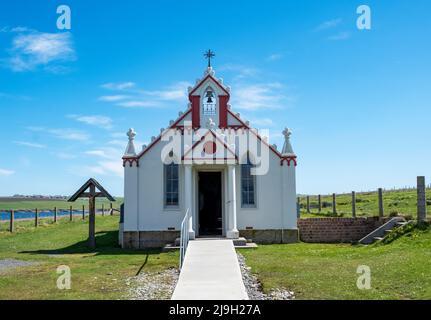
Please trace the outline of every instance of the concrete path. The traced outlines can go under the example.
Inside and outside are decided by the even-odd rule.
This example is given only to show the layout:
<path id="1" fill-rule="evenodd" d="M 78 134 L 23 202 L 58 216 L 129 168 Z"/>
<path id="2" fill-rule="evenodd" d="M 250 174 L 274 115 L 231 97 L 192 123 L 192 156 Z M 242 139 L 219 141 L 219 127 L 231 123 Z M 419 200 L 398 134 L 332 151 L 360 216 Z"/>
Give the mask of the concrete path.
<path id="1" fill-rule="evenodd" d="M 199 239 L 188 242 L 189 244 L 184 262 L 175 291 L 172 296 L 172 300 L 248 300 L 248 296 L 243 282 L 237 257 L 232 240 L 212 240 Z"/>

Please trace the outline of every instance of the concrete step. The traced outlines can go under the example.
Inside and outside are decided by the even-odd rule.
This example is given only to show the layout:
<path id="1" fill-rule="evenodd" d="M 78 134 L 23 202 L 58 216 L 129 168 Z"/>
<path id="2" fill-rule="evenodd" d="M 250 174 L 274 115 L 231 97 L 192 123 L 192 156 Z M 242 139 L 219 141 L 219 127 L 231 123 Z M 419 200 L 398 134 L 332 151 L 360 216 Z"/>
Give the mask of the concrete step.
<path id="1" fill-rule="evenodd" d="M 380 241 L 384 239 L 383 237 L 374 237 L 375 242 L 376 241 Z"/>
<path id="2" fill-rule="evenodd" d="M 407 222 L 399 222 L 398 221 L 397 226 L 403 226 L 407 224 Z"/>
<path id="3" fill-rule="evenodd" d="M 232 239 L 235 248 L 239 249 L 240 248 L 249 249 L 253 248 L 257 248 L 258 246 L 257 244 L 252 242 L 252 240 L 250 240 L 246 239 L 242 237 L 238 239 Z M 164 252 L 179 250 L 180 248 L 180 240 L 178 237 L 173 244 L 167 244 L 163 249 Z M 225 238 L 198 238 L 198 240 L 205 240 L 209 241 L 214 240 L 228 240 Z"/>

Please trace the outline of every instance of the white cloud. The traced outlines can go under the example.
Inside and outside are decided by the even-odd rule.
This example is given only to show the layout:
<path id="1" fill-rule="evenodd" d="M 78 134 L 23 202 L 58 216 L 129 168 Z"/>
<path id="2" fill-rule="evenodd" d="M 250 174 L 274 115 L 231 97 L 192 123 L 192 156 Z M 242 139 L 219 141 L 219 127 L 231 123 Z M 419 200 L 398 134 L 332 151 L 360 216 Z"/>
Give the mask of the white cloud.
<path id="1" fill-rule="evenodd" d="M 340 33 L 333 35 L 327 38 L 330 40 L 335 41 L 339 41 L 346 40 L 350 38 L 350 33 L 348 32 L 340 32 Z"/>
<path id="2" fill-rule="evenodd" d="M 266 60 L 272 62 L 270 61 L 275 61 L 279 60 L 283 58 L 283 55 L 278 53 L 273 53 L 275 54 L 270 54 L 272 55 L 268 56 Z"/>
<path id="3" fill-rule="evenodd" d="M 91 166 L 87 167 L 90 172 L 95 174 L 104 175 L 115 175 L 113 176 L 123 177 L 124 171 L 121 160 L 113 160 L 109 161 L 101 161 L 97 163 L 97 166 Z"/>
<path id="4" fill-rule="evenodd" d="M 30 147 L 35 148 L 46 148 L 46 146 L 41 144 L 29 142 L 23 141 L 14 141 L 14 143 L 18 145 Z"/>
<path id="5" fill-rule="evenodd" d="M 237 109 L 251 110 L 268 109 L 275 109 L 283 107 L 290 99 L 282 94 L 279 90 L 283 87 L 280 83 L 276 82 L 275 83 L 259 84 L 242 85 L 238 85 L 232 92 L 233 97 L 233 101 L 232 105 Z"/>
<path id="6" fill-rule="evenodd" d="M 77 156 L 71 153 L 61 152 L 57 152 L 59 153 L 54 153 L 54 155 L 58 157 L 60 159 L 66 160 L 75 159 Z"/>
<path id="7" fill-rule="evenodd" d="M 315 32 L 320 31 L 321 31 L 334 28 L 341 24 L 342 23 L 342 19 L 340 18 L 336 18 L 338 19 L 329 20 L 322 23 L 314 29 Z"/>
<path id="8" fill-rule="evenodd" d="M 218 71 L 227 71 L 235 73 L 234 80 L 238 80 L 240 79 L 253 77 L 257 75 L 260 71 L 256 68 L 248 66 L 241 65 L 235 64 L 228 64 L 221 66 Z"/>
<path id="9" fill-rule="evenodd" d="M 120 91 L 128 89 L 134 88 L 136 84 L 133 82 L 123 82 L 121 83 L 108 83 L 101 85 L 102 88 L 112 90 L 118 90 Z"/>
<path id="10" fill-rule="evenodd" d="M 12 39 L 12 46 L 9 51 L 10 57 L 5 60 L 6 66 L 16 72 L 32 71 L 41 66 L 45 67 L 45 70 L 52 72 L 64 71 L 68 69 L 56 64 L 76 60 L 75 51 L 73 47 L 72 35 L 68 32 L 58 33 L 44 33 L 27 29 L 23 27 L 17 27 L 11 32 L 20 32 Z"/>
<path id="11" fill-rule="evenodd" d="M 255 126 L 264 127 L 269 127 L 274 125 L 273 120 L 269 118 L 262 118 L 258 119 L 254 119 L 250 120 L 251 124 Z"/>
<path id="12" fill-rule="evenodd" d="M 75 115 L 69 115 L 68 117 L 76 120 L 76 121 L 84 123 L 90 125 L 108 129 L 112 128 L 112 123 L 113 123 L 112 119 L 106 116 L 96 115 L 89 116 Z"/>
<path id="13" fill-rule="evenodd" d="M 109 95 L 107 96 L 102 96 L 97 100 L 108 102 L 114 102 L 124 100 L 130 98 L 130 96 L 124 95 Z"/>
<path id="14" fill-rule="evenodd" d="M 1 169 L 0 167 L 0 176 L 9 176 L 14 174 L 16 172 L 14 171 L 5 169 Z"/>
<path id="15" fill-rule="evenodd" d="M 127 108 L 139 108 L 160 107 L 164 107 L 170 102 L 182 102 L 186 103 L 187 99 L 187 87 L 191 85 L 189 82 L 181 81 L 160 90 L 145 90 L 136 88 L 135 83 L 129 82 L 118 84 L 114 83 L 110 83 L 102 85 L 103 88 L 120 92 L 128 88 L 127 95 L 120 94 L 116 95 L 104 95 L 98 98 L 99 100 L 107 102 L 112 102 L 119 106 Z"/>
<path id="16" fill-rule="evenodd" d="M 95 156 L 103 158 L 111 158 L 111 157 L 107 151 L 103 150 L 90 150 L 83 153 L 87 154 L 85 155 Z"/>
<path id="17" fill-rule="evenodd" d="M 89 140 L 90 136 L 86 133 L 81 131 L 77 131 L 73 129 L 63 128 L 65 129 L 53 129 L 42 127 L 27 127 L 27 129 L 31 131 L 45 133 L 53 136 L 56 138 L 67 140 L 84 141 L 85 141 Z"/>

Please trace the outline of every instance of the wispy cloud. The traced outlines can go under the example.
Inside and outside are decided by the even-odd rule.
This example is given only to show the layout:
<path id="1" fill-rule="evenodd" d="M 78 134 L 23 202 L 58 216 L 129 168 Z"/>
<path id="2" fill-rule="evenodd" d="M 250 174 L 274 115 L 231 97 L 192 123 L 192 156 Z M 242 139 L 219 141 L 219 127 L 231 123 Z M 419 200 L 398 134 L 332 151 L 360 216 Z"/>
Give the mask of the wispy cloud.
<path id="1" fill-rule="evenodd" d="M 102 160 L 97 161 L 97 165 L 87 167 L 87 170 L 95 174 L 106 175 L 123 176 L 123 169 L 121 159 L 122 152 L 122 148 L 103 147 L 98 149 L 90 150 L 84 152 L 85 155 L 90 156 L 101 159 Z"/>
<path id="2" fill-rule="evenodd" d="M 0 176 L 9 176 L 14 174 L 16 172 L 12 170 L 2 169 L 0 168 Z"/>
<path id="3" fill-rule="evenodd" d="M 342 19 L 340 18 L 336 18 L 338 19 L 334 19 L 326 21 L 317 26 L 314 30 L 316 32 L 325 30 L 334 28 L 338 26 L 342 23 Z"/>
<path id="4" fill-rule="evenodd" d="M 67 71 L 67 67 L 61 65 L 62 63 L 72 61 L 76 59 L 76 54 L 73 45 L 72 35 L 70 32 L 56 33 L 47 33 L 41 32 L 24 27 L 9 28 L 6 32 L 18 33 L 13 37 L 11 46 L 8 51 L 9 57 L 2 60 L 3 65 L 16 72 L 34 71 L 40 67 L 49 72 L 61 73 Z"/>
<path id="5" fill-rule="evenodd" d="M 262 118 L 258 119 L 250 119 L 250 123 L 255 126 L 262 127 L 269 127 L 274 125 L 274 123 L 272 119 L 268 118 Z"/>
<path id="6" fill-rule="evenodd" d="M 127 108 L 141 108 L 160 107 L 164 107 L 172 102 L 185 103 L 187 100 L 187 88 L 192 83 L 181 81 L 160 90 L 146 90 L 138 88 L 134 82 L 127 82 L 118 84 L 114 83 L 110 83 L 102 85 L 103 88 L 113 91 L 118 91 L 119 94 L 111 95 L 104 95 L 98 98 L 101 101 L 115 103 L 115 105 Z M 127 90 L 127 95 L 122 94 L 120 93 Z"/>
<path id="7" fill-rule="evenodd" d="M 67 117 L 74 119 L 79 122 L 98 127 L 108 129 L 112 128 L 113 123 L 112 119 L 106 116 L 96 115 L 87 116 L 79 115 L 70 115 Z"/>
<path id="8" fill-rule="evenodd" d="M 272 83 L 268 83 L 241 85 L 235 86 L 235 90 L 232 90 L 233 94 L 233 105 L 235 109 L 251 110 L 274 109 L 283 108 L 291 99 L 280 92 L 284 85 L 277 82 Z"/>
<path id="9" fill-rule="evenodd" d="M 46 148 L 46 145 L 44 145 L 36 143 L 29 142 L 23 141 L 14 141 L 14 145 L 15 144 L 28 147 L 34 148 L 38 148 L 43 149 L 41 148 Z"/>
<path id="10" fill-rule="evenodd" d="M 105 89 L 122 91 L 123 90 L 134 88 L 137 85 L 133 82 L 123 82 L 119 83 L 106 83 L 101 85 L 101 87 Z"/>
<path id="11" fill-rule="evenodd" d="M 266 58 L 267 59 L 265 60 L 270 62 L 279 60 L 283 58 L 283 55 L 279 53 L 275 53 L 270 55 Z"/>
<path id="12" fill-rule="evenodd" d="M 235 73 L 234 74 L 234 81 L 252 77 L 256 76 L 260 72 L 259 69 L 253 67 L 237 64 L 228 63 L 217 69 L 222 72 L 226 71 Z"/>
<path id="13" fill-rule="evenodd" d="M 328 40 L 337 41 L 341 41 L 349 39 L 351 35 L 349 32 L 340 32 L 336 34 L 328 37 Z"/>
<path id="14" fill-rule="evenodd" d="M 106 102 L 115 102 L 128 99 L 131 97 L 127 95 L 105 95 L 107 96 L 102 96 L 98 98 L 98 100 Z"/>
<path id="15" fill-rule="evenodd" d="M 62 129 L 54 129 L 42 127 L 27 127 L 28 130 L 35 132 L 45 133 L 59 139 L 69 140 L 80 141 L 85 141 L 89 140 L 90 136 L 86 133 L 84 132 L 66 128 Z"/>

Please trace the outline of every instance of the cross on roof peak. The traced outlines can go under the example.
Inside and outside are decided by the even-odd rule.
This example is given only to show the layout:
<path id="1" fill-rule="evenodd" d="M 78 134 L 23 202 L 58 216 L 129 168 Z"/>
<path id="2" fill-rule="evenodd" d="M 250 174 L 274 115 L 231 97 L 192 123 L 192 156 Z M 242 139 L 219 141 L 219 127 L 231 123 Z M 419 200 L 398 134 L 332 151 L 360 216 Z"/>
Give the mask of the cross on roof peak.
<path id="1" fill-rule="evenodd" d="M 211 58 L 215 57 L 215 53 L 209 49 L 204 55 L 207 60 L 208 58 L 208 68 L 212 67 L 211 66 Z"/>

